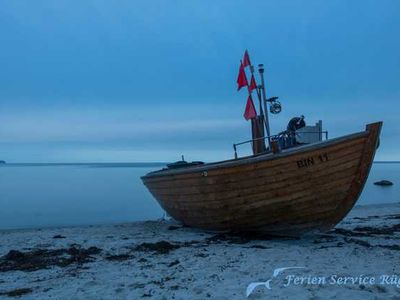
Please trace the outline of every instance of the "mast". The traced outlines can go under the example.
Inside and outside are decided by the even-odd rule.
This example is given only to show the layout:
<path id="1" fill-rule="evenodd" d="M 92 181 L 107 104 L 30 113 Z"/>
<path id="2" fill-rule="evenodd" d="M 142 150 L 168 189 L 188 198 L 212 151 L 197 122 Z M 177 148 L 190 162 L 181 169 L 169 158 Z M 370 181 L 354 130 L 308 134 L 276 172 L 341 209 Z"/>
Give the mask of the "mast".
<path id="1" fill-rule="evenodd" d="M 265 122 L 265 126 L 268 138 L 267 137 L 269 146 L 271 149 L 270 132 L 269 120 L 268 116 L 267 105 L 266 93 L 265 89 L 264 72 L 264 66 L 263 64 L 259 64 L 258 66 L 258 70 L 260 75 L 261 80 L 261 84 L 260 88 L 262 91 L 263 105 L 264 103 L 265 119 L 264 117 Z"/>
<path id="2" fill-rule="evenodd" d="M 263 110 L 261 91 L 260 87 L 257 85 L 255 89 L 257 93 L 257 95 L 259 106 L 259 114 L 257 117 L 257 122 L 259 125 L 258 120 L 261 120 L 261 127 L 269 128 L 269 126 L 265 118 L 264 111 L 264 109 L 266 113 L 267 114 L 266 108 L 264 103 L 264 108 Z M 251 63 L 249 53 L 246 48 L 245 52 L 245 56 L 244 57 L 246 58 L 250 68 L 251 76 L 252 79 L 255 78 L 254 73 L 254 67 Z M 262 147 L 265 152 L 265 140 L 262 140 Z M 264 138 L 265 137 L 264 132 L 262 129 L 262 133 L 260 137 Z M 269 138 L 268 139 L 268 146 L 269 144 Z M 259 136 L 255 137 L 259 139 Z M 249 89 L 249 94 L 251 94 L 250 91 Z M 268 117 L 266 114 L 266 116 L 268 119 Z M 254 130 L 253 128 L 252 131 Z M 268 135 L 269 136 L 269 132 Z"/>
<path id="3" fill-rule="evenodd" d="M 260 91 L 257 87 L 256 89 L 257 95 L 259 102 L 259 115 L 263 117 L 264 115 L 262 104 L 262 100 Z M 251 63 L 250 57 L 249 56 L 247 48 L 245 51 L 245 57 L 247 54 L 247 57 L 251 74 L 252 77 L 254 77 L 254 67 Z"/>
<path id="4" fill-rule="evenodd" d="M 262 105 L 262 101 L 261 94 L 258 88 L 256 88 L 256 91 L 259 102 L 259 113 L 260 111 L 259 115 L 263 117 L 264 117 L 264 114 Z M 251 75 L 254 76 L 254 66 L 250 64 L 250 67 Z"/>

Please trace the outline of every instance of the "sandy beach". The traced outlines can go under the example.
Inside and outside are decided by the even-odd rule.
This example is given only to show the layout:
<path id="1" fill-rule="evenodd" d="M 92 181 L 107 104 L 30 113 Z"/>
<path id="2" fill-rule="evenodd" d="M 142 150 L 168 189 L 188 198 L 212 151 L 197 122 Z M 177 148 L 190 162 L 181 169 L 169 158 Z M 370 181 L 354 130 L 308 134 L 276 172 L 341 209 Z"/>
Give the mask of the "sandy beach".
<path id="1" fill-rule="evenodd" d="M 185 227 L 171 221 L 162 220 L 112 225 L 0 231 L 0 298 L 45 299 L 205 299 L 247 299 L 262 299 L 400 299 L 400 204 L 357 206 L 335 229 L 327 233 L 308 236 L 300 239 L 238 236 L 206 232 Z M 264 283 L 250 285 L 254 282 Z"/>

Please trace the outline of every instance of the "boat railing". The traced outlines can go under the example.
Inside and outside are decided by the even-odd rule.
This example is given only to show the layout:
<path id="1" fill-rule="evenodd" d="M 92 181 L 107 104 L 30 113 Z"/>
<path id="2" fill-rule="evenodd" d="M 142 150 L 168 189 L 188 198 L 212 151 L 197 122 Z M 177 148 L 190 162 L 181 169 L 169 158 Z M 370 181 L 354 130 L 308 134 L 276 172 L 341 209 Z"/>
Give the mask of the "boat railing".
<path id="1" fill-rule="evenodd" d="M 282 135 L 286 133 L 287 132 L 281 132 L 280 134 L 274 135 L 266 136 L 254 139 L 247 140 L 242 142 L 236 143 L 233 144 L 234 152 L 234 158 L 236 159 L 238 158 L 237 149 L 238 146 L 255 142 L 261 140 L 278 140 Z M 328 131 L 307 131 L 309 132 L 302 131 L 301 134 L 316 134 L 322 141 L 322 136 L 324 133 L 326 141 L 328 138 Z M 296 133 L 295 133 L 296 135 L 298 134 Z M 268 149 L 267 152 L 269 151 Z"/>

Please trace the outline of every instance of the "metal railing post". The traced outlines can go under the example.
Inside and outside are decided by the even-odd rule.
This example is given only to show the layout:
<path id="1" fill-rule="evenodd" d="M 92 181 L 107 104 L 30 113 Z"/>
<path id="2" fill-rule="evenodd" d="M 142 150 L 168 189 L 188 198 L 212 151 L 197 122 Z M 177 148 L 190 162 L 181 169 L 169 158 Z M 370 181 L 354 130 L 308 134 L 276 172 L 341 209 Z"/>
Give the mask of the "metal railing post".
<path id="1" fill-rule="evenodd" d="M 234 152 L 234 158 L 237 159 L 238 158 L 236 144 L 233 144 Z"/>

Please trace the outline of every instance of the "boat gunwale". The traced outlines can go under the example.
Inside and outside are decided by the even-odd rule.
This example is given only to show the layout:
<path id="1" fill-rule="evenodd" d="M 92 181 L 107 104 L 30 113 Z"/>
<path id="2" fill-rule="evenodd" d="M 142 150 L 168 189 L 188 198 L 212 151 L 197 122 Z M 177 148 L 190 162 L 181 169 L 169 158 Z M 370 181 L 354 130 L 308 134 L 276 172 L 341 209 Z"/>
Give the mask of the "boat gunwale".
<path id="1" fill-rule="evenodd" d="M 212 170 L 228 168 L 236 166 L 264 161 L 274 160 L 299 153 L 321 149 L 352 139 L 360 138 L 369 135 L 368 129 L 363 131 L 354 133 L 323 141 L 300 146 L 293 148 L 282 150 L 282 152 L 277 154 L 267 153 L 242 157 L 237 159 L 233 159 L 215 162 L 207 163 L 202 165 L 190 167 L 182 169 L 163 169 L 151 172 L 141 177 L 142 180 L 160 177 L 180 175 Z"/>

